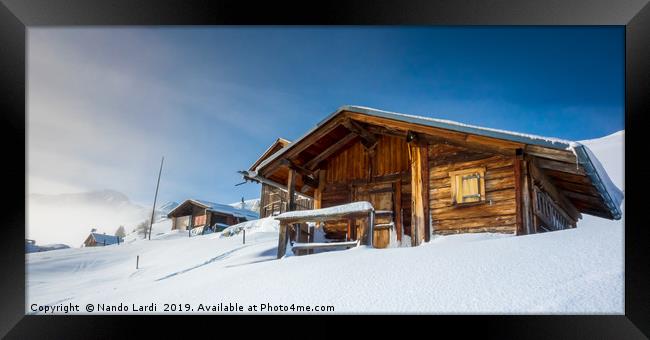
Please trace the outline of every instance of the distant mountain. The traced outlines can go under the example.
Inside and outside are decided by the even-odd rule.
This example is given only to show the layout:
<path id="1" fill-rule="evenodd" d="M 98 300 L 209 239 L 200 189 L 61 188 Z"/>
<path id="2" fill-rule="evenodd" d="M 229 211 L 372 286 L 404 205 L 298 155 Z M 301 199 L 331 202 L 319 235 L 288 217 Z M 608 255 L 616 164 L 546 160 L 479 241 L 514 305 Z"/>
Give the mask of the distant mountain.
<path id="1" fill-rule="evenodd" d="M 241 201 L 239 202 L 228 204 L 231 206 L 236 208 L 249 210 L 252 211 L 259 213 L 260 205 L 260 200 L 261 199 L 257 198 L 255 199 L 251 199 L 243 201 L 243 204 Z"/>
<path id="2" fill-rule="evenodd" d="M 112 190 L 99 190 L 86 192 L 51 195 L 29 194 L 27 207 L 28 215 L 26 227 L 27 238 L 36 240 L 40 243 L 64 243 L 79 247 L 92 228 L 96 228 L 98 231 L 113 235 L 119 226 L 123 225 L 128 232 L 136 224 L 151 216 L 151 209 L 132 203 L 125 194 Z"/>

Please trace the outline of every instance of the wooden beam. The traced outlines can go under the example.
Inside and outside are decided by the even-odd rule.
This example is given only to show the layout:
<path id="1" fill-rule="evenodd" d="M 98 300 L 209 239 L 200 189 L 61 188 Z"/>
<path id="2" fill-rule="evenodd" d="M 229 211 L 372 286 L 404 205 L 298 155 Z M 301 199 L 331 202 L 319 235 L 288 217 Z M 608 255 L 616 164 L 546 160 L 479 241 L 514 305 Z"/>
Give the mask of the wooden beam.
<path id="1" fill-rule="evenodd" d="M 287 183 L 287 187 L 288 201 L 287 211 L 294 211 L 295 209 L 295 185 L 296 171 L 292 169 L 289 170 L 289 171 Z"/>
<path id="2" fill-rule="evenodd" d="M 522 213 L 522 217 L 523 227 L 524 233 L 529 234 L 535 233 L 535 229 L 533 221 L 532 206 L 532 200 L 531 196 L 532 190 L 528 168 L 528 162 L 524 159 L 521 163 L 521 179 Z"/>
<path id="3" fill-rule="evenodd" d="M 525 149 L 526 154 L 547 159 L 549 159 L 567 163 L 576 164 L 576 158 L 574 153 L 568 150 L 562 150 L 547 148 L 539 146 L 533 145 L 527 145 Z"/>
<path id="4" fill-rule="evenodd" d="M 411 224 L 412 246 L 416 246 L 420 245 L 424 238 L 425 228 L 425 212 L 423 199 L 424 195 L 423 194 L 422 161 L 422 154 L 421 147 L 413 142 L 408 144 L 411 168 Z"/>
<path id="5" fill-rule="evenodd" d="M 368 149 L 373 149 L 379 141 L 376 136 L 367 130 L 357 122 L 353 120 L 349 119 L 342 120 L 342 125 L 344 126 L 353 133 L 359 136 L 363 145 Z"/>
<path id="6" fill-rule="evenodd" d="M 326 181 L 326 171 L 328 170 L 322 169 L 318 171 L 318 176 L 319 178 L 318 182 L 318 186 L 319 187 L 315 188 L 314 195 L 314 209 L 318 209 L 322 208 L 322 197 L 323 191 L 325 187 Z"/>
<path id="7" fill-rule="evenodd" d="M 485 144 L 468 142 L 465 140 L 461 140 L 447 139 L 440 137 L 423 134 L 421 138 L 432 144 L 443 144 L 455 146 L 464 148 L 469 150 L 493 154 L 498 154 L 506 156 L 511 156 L 515 155 L 516 149 L 512 149 L 502 148 Z"/>
<path id="8" fill-rule="evenodd" d="M 290 170 L 295 171 L 301 175 L 303 184 L 309 186 L 313 188 L 318 188 L 318 178 L 317 180 L 314 172 L 296 164 L 292 161 L 287 159 L 282 159 L 281 162 L 282 165 L 287 165 Z"/>
<path id="9" fill-rule="evenodd" d="M 279 234 L 277 253 L 277 259 L 281 258 L 285 255 L 286 251 L 288 230 L 288 224 L 280 221 Z"/>
<path id="10" fill-rule="evenodd" d="M 584 176 L 585 172 L 583 168 L 577 167 L 575 163 L 571 164 L 563 162 L 556 161 L 545 159 L 538 159 L 537 166 L 541 168 L 570 173 L 572 174 Z"/>
<path id="11" fill-rule="evenodd" d="M 400 241 L 402 240 L 403 227 L 402 214 L 401 189 L 402 191 L 401 179 L 398 179 L 394 184 L 394 213 L 395 211 L 394 219 L 396 230 L 397 240 Z"/>
<path id="12" fill-rule="evenodd" d="M 307 176 L 314 178 L 315 178 L 315 174 L 313 170 L 309 170 L 305 168 L 286 158 L 285 158 L 280 161 L 281 164 L 286 166 L 302 175 Z"/>
<path id="13" fill-rule="evenodd" d="M 522 156 L 515 156 L 514 159 L 515 186 L 516 217 L 515 221 L 516 227 L 515 234 L 519 235 L 523 234 L 524 229 L 523 225 L 523 221 L 522 186 L 522 179 L 521 170 Z"/>
<path id="14" fill-rule="evenodd" d="M 421 164 L 422 190 L 422 197 L 424 209 L 424 241 L 429 243 L 431 232 L 430 224 L 429 193 L 429 172 L 428 147 L 428 143 L 424 142 L 425 143 L 420 144 Z"/>
<path id="15" fill-rule="evenodd" d="M 593 196 L 591 195 L 584 194 L 571 191 L 562 190 L 562 191 L 567 197 L 580 201 L 584 202 L 591 205 L 600 206 L 604 206 L 604 204 L 602 200 L 602 198 Z"/>
<path id="16" fill-rule="evenodd" d="M 342 148 L 351 141 L 357 137 L 357 135 L 353 133 L 350 133 L 335 143 L 330 146 L 315 157 L 306 163 L 304 168 L 312 170 L 321 162 L 334 154 Z"/>

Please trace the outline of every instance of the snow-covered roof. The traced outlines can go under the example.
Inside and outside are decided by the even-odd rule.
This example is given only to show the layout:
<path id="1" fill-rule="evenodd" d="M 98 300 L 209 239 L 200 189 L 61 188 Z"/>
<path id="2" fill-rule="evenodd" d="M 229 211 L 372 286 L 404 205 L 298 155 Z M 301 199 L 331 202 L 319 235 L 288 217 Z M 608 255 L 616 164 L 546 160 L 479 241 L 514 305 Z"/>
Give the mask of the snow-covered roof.
<path id="1" fill-rule="evenodd" d="M 91 233 L 91 235 L 96 242 L 96 243 L 101 244 L 109 245 L 112 244 L 117 244 L 118 242 L 118 237 L 113 235 L 109 235 L 97 233 Z"/>
<path id="2" fill-rule="evenodd" d="M 259 218 L 259 214 L 253 211 L 245 209 L 240 209 L 226 204 L 222 204 L 198 199 L 189 199 L 184 202 L 171 211 L 170 211 L 168 215 L 172 214 L 176 210 L 183 206 L 188 202 L 192 202 L 201 206 L 211 211 L 231 215 L 236 217 L 245 218 L 248 220 L 257 219 Z"/>
<path id="3" fill-rule="evenodd" d="M 373 211 L 373 207 L 371 203 L 363 201 L 356 202 L 319 209 L 293 211 L 282 213 L 274 218 L 281 220 L 282 219 L 305 218 L 327 216 L 334 216 L 347 214 L 362 213 Z"/>
<path id="4" fill-rule="evenodd" d="M 263 161 L 268 157 L 279 151 L 292 143 L 288 140 L 280 137 L 278 137 L 262 154 L 253 164 L 249 169 L 252 170 L 257 167 L 257 165 L 261 163 Z M 279 150 L 274 151 L 272 150 L 278 146 L 280 146 Z"/>
<path id="5" fill-rule="evenodd" d="M 551 148 L 569 150 L 574 142 L 567 140 L 557 138 L 540 136 L 532 134 L 527 134 L 505 130 L 477 126 L 454 121 L 387 111 L 361 106 L 344 105 L 328 116 L 302 136 L 266 159 L 257 166 L 255 170 L 257 172 L 265 166 L 285 153 L 313 132 L 343 111 L 355 112 L 377 117 L 392 119 L 416 124 L 489 137 Z"/>
<path id="6" fill-rule="evenodd" d="M 326 123 L 342 112 L 347 111 L 359 113 L 371 116 L 396 120 L 420 125 L 433 127 L 487 137 L 556 149 L 572 151 L 576 156 L 578 163 L 584 167 L 587 173 L 609 210 L 614 219 L 619 219 L 621 215 L 620 204 L 622 200 L 623 194 L 616 186 L 612 184 L 611 180 L 596 158 L 587 147 L 580 143 L 562 139 L 484 127 L 447 120 L 386 111 L 362 106 L 346 105 L 341 107 L 324 119 L 302 136 L 264 160 L 254 169 L 257 174 L 264 167 L 280 157 L 297 145 L 305 138 Z"/>

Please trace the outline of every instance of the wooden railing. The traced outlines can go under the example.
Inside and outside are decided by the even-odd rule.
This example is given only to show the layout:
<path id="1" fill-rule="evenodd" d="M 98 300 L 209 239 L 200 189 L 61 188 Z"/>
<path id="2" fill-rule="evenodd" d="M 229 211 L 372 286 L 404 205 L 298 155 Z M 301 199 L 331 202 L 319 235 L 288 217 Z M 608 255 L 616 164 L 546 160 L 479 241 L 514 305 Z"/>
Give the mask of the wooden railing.
<path id="1" fill-rule="evenodd" d="M 570 228 L 573 224 L 572 220 L 550 197 L 550 196 L 535 186 L 533 189 L 533 207 L 534 213 L 541 221 L 540 227 L 547 231 L 561 230 Z"/>
<path id="2" fill-rule="evenodd" d="M 277 215 L 283 213 L 287 211 L 288 204 L 287 200 L 281 197 L 266 205 L 261 209 L 261 213 L 263 217 Z M 309 210 L 313 208 L 313 201 L 309 199 L 305 198 L 297 198 L 295 202 L 296 206 L 296 210 Z"/>

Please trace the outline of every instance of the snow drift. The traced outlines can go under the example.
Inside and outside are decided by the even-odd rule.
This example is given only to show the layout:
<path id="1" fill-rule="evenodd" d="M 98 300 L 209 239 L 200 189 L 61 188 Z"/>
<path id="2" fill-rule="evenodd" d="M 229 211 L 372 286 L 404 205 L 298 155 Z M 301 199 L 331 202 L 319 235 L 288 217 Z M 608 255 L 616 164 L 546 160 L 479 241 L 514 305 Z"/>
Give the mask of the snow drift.
<path id="1" fill-rule="evenodd" d="M 157 308 L 156 313 L 163 313 L 164 304 L 188 304 L 175 313 L 214 313 L 214 310 L 198 309 L 199 304 L 236 304 L 248 307 L 266 304 L 276 306 L 334 306 L 333 313 L 351 313 L 544 314 L 562 313 L 611 314 L 624 312 L 624 244 L 623 240 L 624 210 L 623 219 L 615 221 L 585 215 L 576 229 L 524 236 L 492 234 L 471 234 L 434 237 L 432 242 L 413 248 L 370 249 L 365 247 L 276 260 L 277 224 L 272 218 L 246 222 L 229 228 L 220 233 L 191 237 L 185 232 L 165 232 L 149 241 L 137 240 L 117 246 L 80 249 L 67 249 L 27 255 L 27 313 L 42 314 L 32 306 L 55 306 L 69 303 L 84 306 L 88 304 L 127 305 L 131 308 L 154 304 Z M 615 185 L 623 190 L 623 132 L 602 138 L 584 142 L 598 157 Z M 140 313 L 131 310 L 101 313 Z M 247 230 L 245 245 L 240 230 Z M 139 269 L 134 268 L 139 255 Z"/>

